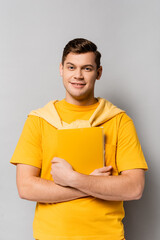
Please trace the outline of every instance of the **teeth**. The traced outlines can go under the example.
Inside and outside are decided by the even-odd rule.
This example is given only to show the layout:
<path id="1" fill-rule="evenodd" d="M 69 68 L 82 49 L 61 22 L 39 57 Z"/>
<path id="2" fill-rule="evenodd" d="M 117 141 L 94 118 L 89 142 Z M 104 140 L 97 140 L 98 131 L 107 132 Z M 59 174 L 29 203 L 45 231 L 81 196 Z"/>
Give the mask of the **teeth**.
<path id="1" fill-rule="evenodd" d="M 82 86 L 86 84 L 82 84 L 73 83 L 71 84 L 78 86 Z"/>

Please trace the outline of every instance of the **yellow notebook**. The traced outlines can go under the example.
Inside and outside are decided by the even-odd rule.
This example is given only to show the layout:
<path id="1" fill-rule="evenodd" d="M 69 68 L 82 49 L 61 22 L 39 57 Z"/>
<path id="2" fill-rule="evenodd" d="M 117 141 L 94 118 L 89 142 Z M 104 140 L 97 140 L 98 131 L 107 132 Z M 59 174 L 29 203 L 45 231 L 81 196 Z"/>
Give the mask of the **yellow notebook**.
<path id="1" fill-rule="evenodd" d="M 87 128 L 62 129 L 57 130 L 57 153 L 56 157 L 59 157 L 64 159 L 71 164 L 74 170 L 81 173 L 85 174 L 89 174 L 95 170 L 96 169 L 105 166 L 104 157 L 104 137 L 103 128 L 101 127 L 89 127 Z"/>

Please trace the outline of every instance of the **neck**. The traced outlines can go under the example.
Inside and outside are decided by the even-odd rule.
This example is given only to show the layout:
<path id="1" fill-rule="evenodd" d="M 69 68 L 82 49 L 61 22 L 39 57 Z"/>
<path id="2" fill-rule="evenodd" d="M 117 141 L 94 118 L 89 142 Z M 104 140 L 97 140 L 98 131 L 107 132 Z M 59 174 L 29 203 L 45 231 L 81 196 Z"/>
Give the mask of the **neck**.
<path id="1" fill-rule="evenodd" d="M 86 106 L 94 104 L 98 102 L 97 98 L 94 97 L 86 99 L 78 99 L 66 96 L 65 99 L 67 103 L 68 101 L 68 103 L 80 106 Z"/>

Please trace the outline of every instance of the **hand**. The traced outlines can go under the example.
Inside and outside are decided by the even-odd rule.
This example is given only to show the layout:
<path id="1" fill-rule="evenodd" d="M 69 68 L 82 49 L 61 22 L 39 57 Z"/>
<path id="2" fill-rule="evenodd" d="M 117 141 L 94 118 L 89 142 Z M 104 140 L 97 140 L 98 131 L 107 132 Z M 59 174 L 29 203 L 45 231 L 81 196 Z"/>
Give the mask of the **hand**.
<path id="1" fill-rule="evenodd" d="M 112 173 L 112 166 L 106 166 L 98 169 L 96 169 L 91 173 L 88 175 L 93 175 L 106 176 L 110 176 Z"/>
<path id="2" fill-rule="evenodd" d="M 73 175 L 74 170 L 70 164 L 65 160 L 61 158 L 57 157 L 54 157 L 52 161 L 50 162 L 52 163 L 51 168 L 51 174 L 55 183 L 60 185 L 63 186 L 69 186 L 69 183 L 71 179 L 72 173 Z"/>

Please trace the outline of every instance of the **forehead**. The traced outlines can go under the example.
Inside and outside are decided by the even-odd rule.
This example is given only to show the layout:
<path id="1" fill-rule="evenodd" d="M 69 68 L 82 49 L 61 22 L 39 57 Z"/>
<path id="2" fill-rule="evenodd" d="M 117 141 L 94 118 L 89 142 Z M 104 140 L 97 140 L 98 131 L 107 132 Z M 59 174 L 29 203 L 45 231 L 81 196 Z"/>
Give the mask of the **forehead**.
<path id="1" fill-rule="evenodd" d="M 66 57 L 65 61 L 63 62 L 67 64 L 68 62 L 78 66 L 79 65 L 91 65 L 96 66 L 95 58 L 95 54 L 93 52 L 89 52 L 85 53 L 77 54 L 70 52 Z"/>

